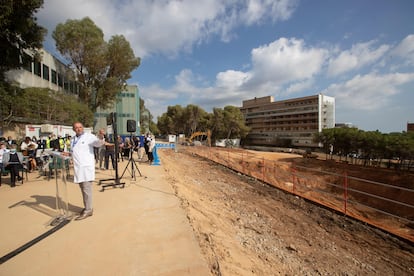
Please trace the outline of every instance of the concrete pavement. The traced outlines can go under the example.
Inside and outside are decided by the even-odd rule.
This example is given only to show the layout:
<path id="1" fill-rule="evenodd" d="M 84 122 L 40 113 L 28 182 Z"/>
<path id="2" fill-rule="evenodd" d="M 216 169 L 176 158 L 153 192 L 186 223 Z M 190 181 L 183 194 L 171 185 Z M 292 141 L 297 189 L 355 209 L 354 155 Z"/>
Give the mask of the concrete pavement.
<path id="1" fill-rule="evenodd" d="M 103 193 L 100 186 L 94 184 L 94 215 L 82 221 L 73 220 L 58 230 L 17 255 L 0 264 L 0 275 L 211 275 L 185 214 L 171 186 L 168 182 L 163 167 L 137 163 L 142 176 L 137 175 L 135 181 L 131 176 L 129 165 L 122 179 L 125 184 L 124 188 L 107 187 Z M 29 173 L 29 180 L 13 189 L 9 185 L 9 177 L 3 178 L 3 183 L 0 189 L 0 216 L 1 220 L 0 235 L 0 257 L 4 256 L 51 229 L 50 222 L 59 214 L 56 210 L 56 182 L 54 178 L 50 180 L 39 176 L 37 172 Z M 77 184 L 68 181 L 66 190 L 70 213 L 76 215 L 83 208 L 80 190 Z M 96 180 L 116 177 L 114 170 L 96 170 Z M 128 161 L 119 162 L 119 175 L 121 175 Z M 66 194 L 63 183 L 59 178 L 60 195 Z"/>

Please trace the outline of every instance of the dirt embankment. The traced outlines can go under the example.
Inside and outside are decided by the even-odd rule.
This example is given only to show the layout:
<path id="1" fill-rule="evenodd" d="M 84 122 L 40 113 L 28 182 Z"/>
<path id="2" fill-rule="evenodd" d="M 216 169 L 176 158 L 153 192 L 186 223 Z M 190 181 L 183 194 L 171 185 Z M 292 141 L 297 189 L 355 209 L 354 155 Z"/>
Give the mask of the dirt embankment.
<path id="1" fill-rule="evenodd" d="M 204 159 L 182 152 L 175 153 L 169 150 L 159 151 L 162 164 L 186 212 L 213 275 L 373 275 L 414 275 L 414 248 L 412 244 L 400 240 L 388 234 L 359 222 L 315 205 L 302 199 L 269 186 L 261 182 L 234 172 Z"/>

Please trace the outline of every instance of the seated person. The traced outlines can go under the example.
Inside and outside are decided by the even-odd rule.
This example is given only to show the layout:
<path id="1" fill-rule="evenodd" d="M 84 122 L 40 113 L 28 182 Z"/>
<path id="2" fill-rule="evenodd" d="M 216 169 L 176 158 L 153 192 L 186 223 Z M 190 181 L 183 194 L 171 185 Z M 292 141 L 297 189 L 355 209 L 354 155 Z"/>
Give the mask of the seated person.
<path id="1" fill-rule="evenodd" d="M 29 172 L 33 171 L 33 170 L 37 169 L 36 158 L 36 149 L 38 148 L 38 144 L 34 142 L 29 138 L 31 137 L 25 137 L 25 140 L 22 142 L 20 147 L 23 154 L 29 157 Z"/>
<path id="2" fill-rule="evenodd" d="M 17 148 L 16 144 L 12 144 L 9 152 L 5 152 L 3 155 L 3 164 L 4 168 L 10 171 L 11 179 L 11 187 L 15 187 L 16 177 L 19 181 L 23 179 L 22 178 L 19 174 L 19 170 L 24 167 L 23 166 L 23 155 L 21 152 L 17 152 L 16 149 Z"/>
<path id="3" fill-rule="evenodd" d="M 4 153 L 9 151 L 6 146 L 6 142 L 0 142 L 0 173 L 2 173 L 3 169 L 3 157 Z"/>

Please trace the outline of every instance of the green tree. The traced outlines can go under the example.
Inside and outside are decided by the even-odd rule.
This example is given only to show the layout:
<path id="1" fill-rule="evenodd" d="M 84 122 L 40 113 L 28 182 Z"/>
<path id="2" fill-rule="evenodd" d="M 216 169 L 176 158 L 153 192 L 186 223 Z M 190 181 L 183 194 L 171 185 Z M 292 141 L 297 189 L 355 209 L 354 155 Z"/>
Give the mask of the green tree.
<path id="1" fill-rule="evenodd" d="M 4 72 L 21 66 L 25 63 L 28 56 L 23 54 L 25 50 L 29 50 L 36 54 L 41 47 L 47 30 L 37 24 L 35 14 L 39 8 L 43 6 L 43 0 L 31 0 L 27 1 L 21 0 L 8 0 L 0 2 L 0 79 L 4 78 Z"/>
<path id="2" fill-rule="evenodd" d="M 232 106 L 227 106 L 223 109 L 218 108 L 214 108 L 212 113 L 208 113 L 201 108 L 195 105 L 189 105 L 184 108 L 179 105 L 174 106 L 168 106 L 167 112 L 158 117 L 158 127 L 161 133 L 167 134 L 170 133 L 178 134 L 183 133 L 188 136 L 195 132 L 200 131 L 204 132 L 210 129 L 212 140 L 228 138 L 243 138 L 246 136 L 249 129 L 245 126 L 244 118 L 239 108 Z"/>
<path id="3" fill-rule="evenodd" d="M 248 133 L 249 129 L 245 124 L 244 116 L 243 115 L 238 107 L 232 106 L 225 106 L 224 109 L 224 124 L 225 128 L 227 131 L 226 139 L 237 138 L 242 138 L 246 137 L 247 133 Z"/>
<path id="4" fill-rule="evenodd" d="M 72 95 L 43 88 L 30 88 L 22 89 L 12 86 L 13 91 L 17 94 L 10 95 L 2 99 L 1 111 L 6 115 L 4 121 L 3 121 L 6 126 L 11 124 L 11 122 L 19 122 L 37 124 L 42 123 L 65 124 L 72 124 L 73 121 L 82 121 L 87 126 L 91 126 L 93 123 L 93 114 L 86 104 L 79 102 L 77 98 Z M 18 104 L 16 104 L 16 97 L 20 98 Z"/>
<path id="5" fill-rule="evenodd" d="M 353 152 L 361 154 L 360 159 L 365 166 L 372 165 L 380 165 L 383 163 L 383 159 L 388 159 L 387 163 L 389 168 L 392 165 L 390 159 L 398 158 L 399 162 L 397 168 L 405 168 L 409 170 L 412 166 L 414 159 L 414 133 L 396 133 L 384 134 L 378 131 L 365 131 L 354 128 L 333 128 L 331 129 L 324 129 L 322 132 L 315 136 L 315 141 L 323 143 L 325 148 L 327 144 L 333 144 L 335 153 L 341 156 L 347 156 L 348 154 Z M 372 160 L 376 160 L 376 162 L 371 162 Z"/>
<path id="6" fill-rule="evenodd" d="M 184 111 L 183 107 L 180 106 L 182 105 L 177 105 L 173 106 L 168 106 L 167 108 L 167 112 L 161 115 L 158 119 L 158 128 L 161 133 L 166 134 L 178 134 L 185 133 L 185 128 Z"/>
<path id="7" fill-rule="evenodd" d="M 224 110 L 221 108 L 213 108 L 213 112 L 210 117 L 210 126 L 212 138 L 212 141 L 225 137 L 226 133 L 226 131 L 224 121 Z"/>
<path id="8" fill-rule="evenodd" d="M 189 136 L 193 133 L 200 130 L 205 132 L 205 128 L 203 131 L 200 127 L 201 122 L 204 121 L 205 118 L 207 114 L 203 109 L 198 106 L 189 104 L 185 107 L 182 120 L 183 121 L 185 122 L 185 133 L 188 137 Z"/>
<path id="9" fill-rule="evenodd" d="M 314 137 L 314 142 L 322 144 L 324 150 L 326 154 L 326 159 L 328 159 L 328 154 L 329 154 L 333 154 L 332 153 L 331 150 L 334 150 L 335 144 L 335 134 L 333 130 L 334 129 L 323 129 L 322 131 L 315 134 Z M 332 157 L 332 155 L 331 155 L 331 159 Z"/>
<path id="10" fill-rule="evenodd" d="M 0 108 L 1 122 L 1 126 L 7 126 L 11 125 L 14 120 L 15 116 L 19 116 L 24 113 L 22 113 L 22 107 L 20 104 L 16 104 L 16 98 L 21 98 L 24 92 L 21 88 L 15 86 L 3 81 L 0 81 L 0 97 L 1 101 Z"/>
<path id="11" fill-rule="evenodd" d="M 122 35 L 113 36 L 108 43 L 104 41 L 104 36 L 102 31 L 90 18 L 86 17 L 81 20 L 68 20 L 64 23 L 58 24 L 53 34 L 57 48 L 62 55 L 69 61 L 71 66 L 75 69 L 79 81 L 81 85 L 80 96 L 81 100 L 87 104 L 92 111 L 96 111 L 97 107 L 107 108 L 112 105 L 115 100 L 117 95 L 122 89 L 126 82 L 130 77 L 130 73 L 140 65 L 140 59 L 135 57 L 128 41 Z"/>

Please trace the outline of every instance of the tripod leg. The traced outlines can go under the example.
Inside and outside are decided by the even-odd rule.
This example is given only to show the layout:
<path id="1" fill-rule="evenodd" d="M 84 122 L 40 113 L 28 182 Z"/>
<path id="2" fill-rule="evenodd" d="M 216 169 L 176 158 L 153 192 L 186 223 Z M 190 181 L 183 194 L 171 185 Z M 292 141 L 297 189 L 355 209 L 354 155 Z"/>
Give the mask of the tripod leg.
<path id="1" fill-rule="evenodd" d="M 128 166 L 131 160 L 129 160 L 120 178 L 122 178 L 123 177 L 125 173 L 128 168 Z"/>
<path id="2" fill-rule="evenodd" d="M 137 163 L 136 165 L 135 161 L 133 161 L 136 168 L 140 176 L 142 177 L 142 175 L 139 169 Z"/>
<path id="3" fill-rule="evenodd" d="M 135 160 L 131 159 L 132 160 L 131 165 L 132 170 L 131 171 L 131 175 L 134 180 L 136 180 L 134 168 L 134 161 Z"/>

